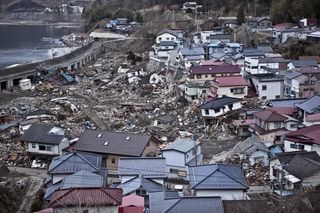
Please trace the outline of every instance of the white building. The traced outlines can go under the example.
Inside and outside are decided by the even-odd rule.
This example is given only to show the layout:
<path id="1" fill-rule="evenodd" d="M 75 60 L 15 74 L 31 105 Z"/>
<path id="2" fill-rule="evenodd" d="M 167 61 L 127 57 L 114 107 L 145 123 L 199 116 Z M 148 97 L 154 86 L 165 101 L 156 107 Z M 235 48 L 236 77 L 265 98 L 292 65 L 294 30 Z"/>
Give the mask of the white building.
<path id="1" fill-rule="evenodd" d="M 256 92 L 260 99 L 264 100 L 279 99 L 283 98 L 283 84 L 284 80 L 283 77 L 272 74 L 255 74 L 257 75 L 252 75 L 252 81 L 256 89 Z"/>
<path id="2" fill-rule="evenodd" d="M 243 77 L 241 76 L 228 76 L 224 77 L 218 77 L 214 79 L 216 80 L 211 81 L 211 85 L 209 94 L 208 95 L 214 98 L 219 97 L 227 96 L 230 97 L 239 98 L 243 98 L 248 95 L 248 89 L 249 83 L 245 81 Z"/>
<path id="3" fill-rule="evenodd" d="M 316 124 L 311 126 L 303 128 L 293 132 L 286 134 L 284 144 L 284 148 L 285 152 L 300 151 L 309 151 L 307 152 L 316 151 L 320 156 L 320 124 Z"/>
<path id="4" fill-rule="evenodd" d="M 27 151 L 29 155 L 34 156 L 40 158 L 48 158 L 62 154 L 63 149 L 69 147 L 69 139 L 64 136 L 64 129 L 63 129 L 52 124 L 40 123 L 34 123 L 30 127 L 24 134 L 21 138 L 21 141 L 27 143 Z"/>
<path id="5" fill-rule="evenodd" d="M 237 98 L 227 97 L 222 97 L 207 102 L 203 104 L 199 107 L 201 110 L 201 114 L 203 118 L 208 119 L 214 119 L 219 116 L 223 115 L 231 111 L 237 110 L 242 108 L 241 99 Z"/>
<path id="6" fill-rule="evenodd" d="M 162 31 L 157 35 L 156 40 L 156 44 L 160 44 L 160 42 L 167 41 L 173 41 L 178 44 L 180 44 L 181 40 L 183 39 L 183 35 L 182 32 L 178 31 L 176 31 L 167 29 Z"/>

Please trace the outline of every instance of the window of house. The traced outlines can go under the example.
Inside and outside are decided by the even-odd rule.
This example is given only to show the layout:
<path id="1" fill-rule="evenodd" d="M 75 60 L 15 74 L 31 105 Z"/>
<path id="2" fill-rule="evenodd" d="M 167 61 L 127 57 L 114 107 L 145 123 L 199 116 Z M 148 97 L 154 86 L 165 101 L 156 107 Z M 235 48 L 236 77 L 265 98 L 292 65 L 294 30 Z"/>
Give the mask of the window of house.
<path id="1" fill-rule="evenodd" d="M 46 151 L 52 151 L 51 148 L 51 146 L 46 146 Z"/>
<path id="2" fill-rule="evenodd" d="M 168 37 L 166 37 L 166 40 L 170 40 L 170 38 Z"/>
<path id="3" fill-rule="evenodd" d="M 36 144 L 32 143 L 32 148 L 36 148 Z"/>
<path id="4" fill-rule="evenodd" d="M 112 158 L 111 161 L 112 164 L 115 164 L 116 161 L 115 158 Z"/>
<path id="5" fill-rule="evenodd" d="M 233 104 L 229 104 L 228 106 L 229 110 L 232 110 L 233 108 Z"/>
<path id="6" fill-rule="evenodd" d="M 275 97 L 276 99 L 280 99 L 280 95 L 276 95 Z"/>
<path id="7" fill-rule="evenodd" d="M 201 75 L 196 75 L 196 76 L 198 79 L 201 78 Z"/>
<path id="8" fill-rule="evenodd" d="M 220 112 L 220 109 L 215 109 L 214 112 L 216 113 Z"/>
<path id="9" fill-rule="evenodd" d="M 290 128 L 297 128 L 297 124 L 290 124 Z"/>
<path id="10" fill-rule="evenodd" d="M 295 149 L 297 149 L 297 145 L 292 143 L 290 144 L 290 148 Z"/>
<path id="11" fill-rule="evenodd" d="M 266 98 L 266 96 L 262 96 L 262 99 L 265 100 Z"/>
<path id="12" fill-rule="evenodd" d="M 145 189 L 137 189 L 136 191 L 136 195 L 146 195 L 147 193 Z"/>
<path id="13" fill-rule="evenodd" d="M 275 177 L 279 176 L 278 175 L 278 174 L 277 170 L 273 167 L 272 171 L 272 175 Z"/>
<path id="14" fill-rule="evenodd" d="M 275 141 L 280 141 L 281 140 L 281 136 L 276 136 L 275 139 Z"/>
<path id="15" fill-rule="evenodd" d="M 180 171 L 177 169 L 170 169 L 170 171 L 169 169 L 170 173 L 175 173 L 176 174 Z"/>
<path id="16" fill-rule="evenodd" d="M 235 88 L 231 89 L 232 91 L 230 92 L 233 92 L 235 94 L 244 94 L 244 88 Z"/>
<path id="17" fill-rule="evenodd" d="M 205 78 L 209 77 L 207 76 L 209 75 L 205 74 Z"/>
<path id="18" fill-rule="evenodd" d="M 209 115 L 209 110 L 207 109 L 205 109 L 205 114 L 208 115 Z"/>
<path id="19" fill-rule="evenodd" d="M 205 94 L 206 92 L 206 90 L 202 90 L 202 94 Z"/>
<path id="20" fill-rule="evenodd" d="M 163 40 L 161 39 L 163 38 L 159 37 L 159 41 Z"/>
<path id="21" fill-rule="evenodd" d="M 46 146 L 44 145 L 39 145 L 39 150 L 44 151 L 46 150 Z"/>
<path id="22" fill-rule="evenodd" d="M 174 40 L 174 37 L 172 37 L 171 40 Z"/>
<path id="23" fill-rule="evenodd" d="M 211 77 L 215 77 L 215 75 L 213 74 L 211 74 Z"/>
<path id="24" fill-rule="evenodd" d="M 274 125 L 275 128 L 281 128 L 281 122 L 275 122 Z"/>
<path id="25" fill-rule="evenodd" d="M 300 150 L 304 150 L 304 145 L 300 144 L 298 146 L 299 151 Z"/>
<path id="26" fill-rule="evenodd" d="M 267 90 L 267 85 L 262 85 L 262 90 Z"/>

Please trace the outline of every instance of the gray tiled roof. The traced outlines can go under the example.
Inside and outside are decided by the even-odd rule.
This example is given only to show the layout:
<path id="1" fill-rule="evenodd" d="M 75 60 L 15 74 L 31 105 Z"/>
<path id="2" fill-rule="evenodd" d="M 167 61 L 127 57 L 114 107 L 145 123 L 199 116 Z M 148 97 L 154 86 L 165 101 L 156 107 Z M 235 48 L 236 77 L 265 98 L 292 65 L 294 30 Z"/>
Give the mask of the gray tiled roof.
<path id="1" fill-rule="evenodd" d="M 60 188 L 63 189 L 81 187 L 99 187 L 104 186 L 104 179 L 102 176 L 83 170 L 80 171 L 75 173 L 64 178 L 63 180 Z"/>
<path id="2" fill-rule="evenodd" d="M 185 213 L 189 212 L 196 213 L 211 213 L 209 212 L 216 213 L 223 213 L 224 211 L 223 203 L 221 197 L 183 197 L 166 211 L 164 212 L 169 213 Z"/>
<path id="3" fill-rule="evenodd" d="M 306 61 L 300 60 L 296 60 L 291 62 L 295 68 L 300 67 L 310 67 L 308 66 L 316 67 L 318 66 L 317 62 L 313 60 L 314 61 Z"/>
<path id="4" fill-rule="evenodd" d="M 166 193 L 163 189 L 163 191 L 161 191 L 149 193 L 149 199 L 150 205 L 149 203 L 150 209 L 150 213 L 163 213 L 168 209 L 174 204 L 178 201 L 179 201 L 180 197 L 174 196 L 176 197 L 170 198 L 166 197 Z"/>
<path id="5" fill-rule="evenodd" d="M 266 146 L 265 144 L 259 141 L 254 140 L 250 138 L 247 139 L 238 143 L 234 146 L 233 150 L 232 150 L 234 154 L 240 153 L 241 154 L 250 155 L 256 151 L 261 151 L 269 153 L 270 151 Z"/>
<path id="6" fill-rule="evenodd" d="M 93 172 L 100 172 L 102 157 L 97 155 L 85 153 L 73 152 L 75 153 L 71 153 L 53 158 L 53 159 L 49 166 L 48 172 L 51 174 L 72 174 L 79 171 L 83 170 Z"/>
<path id="7" fill-rule="evenodd" d="M 162 149 L 163 151 L 170 150 L 175 150 L 181 152 L 186 153 L 195 147 L 195 141 L 193 139 L 189 138 L 179 138 L 169 145 Z"/>
<path id="8" fill-rule="evenodd" d="M 248 188 L 246 181 L 240 167 L 232 165 L 212 164 L 205 165 L 199 166 L 189 167 L 189 174 L 190 184 L 192 189 L 205 189 L 212 190 L 227 189 L 225 190 L 233 189 L 237 189 L 244 190 Z"/>
<path id="9" fill-rule="evenodd" d="M 149 178 L 153 177 L 153 178 L 157 177 L 164 178 L 166 177 L 166 162 L 165 158 L 120 158 L 118 166 L 118 174 L 121 175 L 141 175 L 144 177 Z"/>
<path id="10" fill-rule="evenodd" d="M 49 186 L 46 191 L 45 196 L 44 195 L 45 200 L 50 200 L 53 193 L 57 190 L 62 189 L 75 188 L 82 187 L 80 188 L 91 187 L 100 187 L 104 186 L 104 178 L 99 175 L 89 172 L 82 170 L 66 177 L 60 181 L 56 183 Z"/>
<path id="11" fill-rule="evenodd" d="M 276 107 L 295 107 L 295 104 L 297 104 L 305 101 L 307 99 L 303 98 L 304 99 L 298 98 L 300 99 L 280 99 L 270 100 L 267 102 L 267 106 Z"/>
<path id="12" fill-rule="evenodd" d="M 167 29 L 163 30 L 158 34 L 158 36 L 165 33 L 168 33 L 174 36 L 179 37 L 179 33 L 173 30 Z"/>
<path id="13" fill-rule="evenodd" d="M 21 138 L 21 141 L 38 143 L 51 144 L 58 144 L 62 141 L 65 136 L 61 135 L 58 135 L 49 133 L 50 131 L 54 126 L 54 124 L 38 123 L 34 123 L 36 124 L 32 124 L 30 127 L 24 134 Z"/>
<path id="14" fill-rule="evenodd" d="M 315 174 L 320 172 L 320 161 L 317 161 L 306 158 L 300 155 L 296 155 L 289 161 L 287 166 L 285 168 L 289 173 L 301 179 L 309 177 L 315 175 Z"/>
<path id="15" fill-rule="evenodd" d="M 74 148 L 77 150 L 89 152 L 99 153 L 106 154 L 111 154 L 140 157 L 151 138 L 151 136 L 149 135 L 138 134 L 121 132 L 112 132 L 93 130 L 86 130 L 80 137 L 78 142 L 76 143 Z"/>
<path id="16" fill-rule="evenodd" d="M 219 109 L 227 105 L 235 103 L 240 101 L 242 100 L 238 98 L 228 97 L 221 97 L 208 102 L 200 106 L 200 109 L 213 109 L 211 110 Z"/>
<path id="17" fill-rule="evenodd" d="M 130 194 L 132 192 L 136 191 L 136 190 L 141 188 L 146 190 L 148 193 L 162 191 L 163 189 L 163 185 L 149 179 L 139 176 L 134 178 L 133 178 L 117 186 L 117 188 L 119 188 L 123 189 L 123 194 L 126 195 Z"/>
<path id="18" fill-rule="evenodd" d="M 188 48 L 181 48 L 180 50 L 182 55 L 185 56 L 192 56 L 205 55 L 205 52 L 203 48 L 201 47 L 195 47 L 191 48 L 187 47 Z"/>
<path id="19" fill-rule="evenodd" d="M 313 113 L 319 111 L 320 111 L 320 95 L 315 95 L 302 102 L 295 105 L 295 106 L 309 113 Z"/>
<path id="20" fill-rule="evenodd" d="M 290 72 L 285 75 L 285 78 L 288 79 L 293 79 L 302 75 L 304 75 L 300 72 L 294 71 L 292 72 Z"/>

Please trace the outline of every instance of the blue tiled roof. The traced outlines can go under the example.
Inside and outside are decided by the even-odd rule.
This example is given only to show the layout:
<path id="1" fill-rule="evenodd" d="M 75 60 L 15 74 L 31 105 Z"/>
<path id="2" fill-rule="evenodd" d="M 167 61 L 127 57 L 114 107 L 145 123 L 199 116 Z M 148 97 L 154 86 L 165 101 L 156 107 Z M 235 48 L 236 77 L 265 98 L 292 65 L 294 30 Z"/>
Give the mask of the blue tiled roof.
<path id="1" fill-rule="evenodd" d="M 197 213 L 206 213 L 210 212 L 219 213 L 223 213 L 224 211 L 223 203 L 221 197 L 183 197 L 166 211 L 164 212 L 169 213 L 184 213 L 188 212 Z"/>
<path id="2" fill-rule="evenodd" d="M 93 172 L 99 172 L 101 167 L 101 163 L 102 157 L 98 155 L 89 154 L 85 153 L 74 152 L 66 155 L 61 156 L 53 158 L 53 159 L 49 166 L 48 172 L 51 174 L 72 174 L 79 171 L 83 170 Z"/>
<path id="3" fill-rule="evenodd" d="M 149 179 L 139 176 L 124 182 L 124 183 L 117 186 L 117 188 L 122 188 L 123 190 L 123 194 L 125 195 L 130 194 L 130 193 L 135 191 L 140 188 L 145 189 L 148 193 L 153 192 L 162 191 L 163 189 L 163 185 Z"/>
<path id="4" fill-rule="evenodd" d="M 205 165 L 199 166 L 189 167 L 189 174 L 190 184 L 192 189 L 247 189 L 248 187 L 245 179 L 240 167 L 232 165 L 212 164 Z"/>

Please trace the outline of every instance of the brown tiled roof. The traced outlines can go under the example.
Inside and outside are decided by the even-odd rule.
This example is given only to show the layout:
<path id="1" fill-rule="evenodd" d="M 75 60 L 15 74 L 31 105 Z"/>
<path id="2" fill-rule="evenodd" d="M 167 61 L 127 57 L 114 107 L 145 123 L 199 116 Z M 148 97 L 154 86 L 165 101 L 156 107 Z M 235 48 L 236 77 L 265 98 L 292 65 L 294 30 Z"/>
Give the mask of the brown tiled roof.
<path id="1" fill-rule="evenodd" d="M 117 206 L 121 205 L 122 201 L 122 189 L 114 189 L 103 187 L 94 187 L 92 188 L 74 188 L 68 189 L 58 190 L 54 193 L 50 202 L 50 207 L 64 207 L 69 206 L 67 207 L 78 206 Z"/>
<path id="2" fill-rule="evenodd" d="M 137 157 L 141 156 L 152 136 L 148 135 L 141 134 L 137 134 L 125 132 L 112 132 L 96 130 L 85 130 L 85 132 L 80 136 L 79 141 L 75 144 L 74 149 L 76 150 L 104 154 L 111 154 L 129 156 L 133 156 Z"/>
<path id="3" fill-rule="evenodd" d="M 270 122 L 279 122 L 287 120 L 287 117 L 284 116 L 274 111 L 266 109 L 266 110 L 261 111 L 254 113 L 254 117 L 255 116 L 265 121 Z"/>

